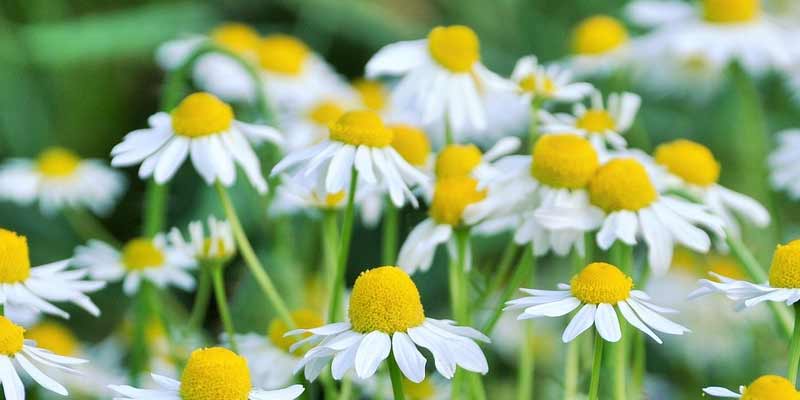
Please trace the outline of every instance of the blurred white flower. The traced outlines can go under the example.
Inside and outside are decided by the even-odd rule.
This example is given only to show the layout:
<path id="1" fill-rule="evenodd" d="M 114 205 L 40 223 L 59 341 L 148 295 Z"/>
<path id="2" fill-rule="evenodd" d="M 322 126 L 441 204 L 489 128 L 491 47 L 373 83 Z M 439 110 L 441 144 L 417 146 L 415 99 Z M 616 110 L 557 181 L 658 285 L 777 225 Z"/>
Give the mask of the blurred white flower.
<path id="1" fill-rule="evenodd" d="M 770 172 L 770 180 L 772 184 L 776 189 L 785 191 L 794 199 L 800 199 L 800 129 L 789 129 L 776 134 L 778 141 L 778 145 L 769 156 L 768 161 Z"/>

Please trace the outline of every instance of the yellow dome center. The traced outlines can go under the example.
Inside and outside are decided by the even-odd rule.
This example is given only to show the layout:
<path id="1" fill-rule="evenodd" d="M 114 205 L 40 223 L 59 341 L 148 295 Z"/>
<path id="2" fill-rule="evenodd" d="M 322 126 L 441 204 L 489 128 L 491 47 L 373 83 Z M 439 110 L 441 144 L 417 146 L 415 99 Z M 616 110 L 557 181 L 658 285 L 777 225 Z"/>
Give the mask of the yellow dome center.
<path id="1" fill-rule="evenodd" d="M 473 30 L 467 26 L 457 25 L 444 27 L 444 26 L 435 27 L 428 35 L 428 46 L 431 57 L 439 64 L 443 67 L 455 73 L 463 73 L 470 72 L 474 64 L 480 59 L 479 48 L 479 39 Z"/>
<path id="2" fill-rule="evenodd" d="M 598 109 L 598 110 L 593 109 L 591 110 L 587 110 L 576 122 L 577 127 L 590 133 L 601 134 L 609 130 L 613 130 L 615 128 L 616 124 L 614 119 L 608 111 Z"/>
<path id="3" fill-rule="evenodd" d="M 600 167 L 594 176 L 589 182 L 589 190 L 591 202 L 605 211 L 610 212 L 625 210 L 636 211 L 648 206 L 657 199 L 658 194 L 645 169 L 638 161 L 631 159 L 615 159 Z"/>
<path id="4" fill-rule="evenodd" d="M 390 334 L 397 332 L 405 332 L 407 329 L 421 325 L 424 321 L 425 315 L 417 287 L 405 271 L 393 266 L 384 266 L 362 272 L 355 282 L 350 299 L 349 311 L 349 317 L 354 330 L 361 333 L 368 333 L 374 331 L 380 331 Z"/>
<path id="5" fill-rule="evenodd" d="M 781 288 L 800 288 L 800 240 L 795 240 L 785 245 L 778 245 L 774 253 L 769 274 L 769 282 L 772 287 Z"/>
<path id="6" fill-rule="evenodd" d="M 0 284 L 13 284 L 26 281 L 30 274 L 30 267 L 29 250 L 26 237 L 19 235 L 14 232 L 0 228 Z"/>
<path id="7" fill-rule="evenodd" d="M 311 53 L 308 47 L 300 40 L 292 36 L 283 34 L 273 34 L 268 36 L 263 39 L 258 47 L 258 55 L 260 66 L 264 69 L 268 71 L 280 74 L 294 76 L 300 75 L 303 71 L 307 60 Z"/>
<path id="8" fill-rule="evenodd" d="M 586 186 L 598 168 L 599 164 L 597 153 L 589 141 L 577 135 L 544 135 L 538 140 L 533 149 L 533 161 L 531 169 L 532 175 L 539 181 L 551 187 L 575 189 L 582 188 Z"/>
<path id="9" fill-rule="evenodd" d="M 230 128 L 234 119 L 234 114 L 232 108 L 212 94 L 204 92 L 198 92 L 190 95 L 183 99 L 181 102 L 171 113 L 173 130 L 176 134 L 191 138 L 196 138 L 219 133 L 226 131 Z"/>
<path id="10" fill-rule="evenodd" d="M 424 379 L 421 383 L 416 383 L 404 378 L 402 384 L 404 393 L 409 400 L 431 400 L 436 393 L 436 388 L 429 378 Z"/>
<path id="11" fill-rule="evenodd" d="M 162 266 L 165 260 L 165 256 L 161 250 L 156 246 L 152 240 L 145 238 L 137 238 L 126 243 L 122 250 L 122 262 L 127 270 L 132 271 L 138 271 L 150 268 Z"/>
<path id="12" fill-rule="evenodd" d="M 487 194 L 486 190 L 479 190 L 477 180 L 466 176 L 443 178 L 435 184 L 433 199 L 429 211 L 430 216 L 438 223 L 454 226 L 458 226 L 461 222 L 462 216 L 464 211 L 467 206 L 485 199 Z"/>
<path id="13" fill-rule="evenodd" d="M 574 30 L 573 35 L 573 49 L 576 54 L 583 55 L 598 55 L 606 53 L 616 49 L 624 44 L 628 41 L 628 33 L 625 27 L 617 20 L 611 17 L 603 15 L 598 15 L 586 19 L 579 24 Z"/>
<path id="14" fill-rule="evenodd" d="M 688 183 L 701 186 L 708 186 L 717 182 L 720 172 L 720 165 L 707 147 L 695 142 L 683 139 L 679 139 L 671 142 L 659 145 L 654 153 L 655 161 L 667 168 L 669 172 L 679 177 Z"/>
<path id="15" fill-rule="evenodd" d="M 22 351 L 24 343 L 24 333 L 25 331 L 22 327 L 15 324 L 10 320 L 4 316 L 0 316 L 0 355 L 7 356 L 13 356 L 21 351 Z"/>
<path id="16" fill-rule="evenodd" d="M 389 94 L 385 87 L 380 82 L 372 80 L 360 79 L 353 82 L 353 87 L 359 95 L 361 102 L 366 109 L 377 112 L 382 111 L 386 105 L 388 100 Z"/>
<path id="17" fill-rule="evenodd" d="M 572 278 L 570 282 L 571 290 L 572 294 L 584 303 L 595 304 L 615 304 L 620 301 L 628 299 L 633 285 L 633 281 L 631 277 L 627 276 L 615 266 L 610 264 L 600 262 L 596 262 L 588 265 L 579 273 Z"/>
<path id="18" fill-rule="evenodd" d="M 56 354 L 66 356 L 74 356 L 77 352 L 79 348 L 79 343 L 77 339 L 71 331 L 61 324 L 53 322 L 41 322 L 29 330 L 25 334 L 26 338 L 36 341 L 37 347 L 46 349 Z"/>
<path id="19" fill-rule="evenodd" d="M 45 150 L 39 154 L 36 163 L 37 170 L 43 175 L 47 177 L 54 178 L 66 177 L 71 175 L 76 171 L 80 164 L 80 159 L 73 151 L 63 148 L 57 147 L 53 147 Z"/>
<path id="20" fill-rule="evenodd" d="M 469 144 L 465 145 L 455 144 L 451 144 L 442 149 L 437 158 L 435 167 L 436 177 L 440 179 L 463 176 L 468 176 L 473 170 L 477 166 L 482 162 L 482 153 L 477 146 Z"/>
<path id="21" fill-rule="evenodd" d="M 252 389 L 250 374 L 245 358 L 227 349 L 218 347 L 203 349 L 199 349 L 192 352 L 181 377 L 180 394 L 182 400 L 247 400 Z"/>
<path id="22" fill-rule="evenodd" d="M 430 141 L 424 131 L 415 127 L 409 125 L 397 124 L 389 127 L 394 131 L 394 137 L 391 145 L 409 164 L 419 167 L 425 166 L 431 151 Z"/>
<path id="23" fill-rule="evenodd" d="M 797 400 L 800 396 L 792 383 L 783 377 L 772 375 L 765 375 L 757 379 L 748 386 L 740 400 Z"/>
<path id="24" fill-rule="evenodd" d="M 552 96 L 556 88 L 555 84 L 552 79 L 545 75 L 538 76 L 535 74 L 529 74 L 519 81 L 519 87 L 523 92 L 530 93 L 546 97 Z"/>
<path id="25" fill-rule="evenodd" d="M 219 26 L 212 31 L 210 35 L 212 41 L 229 50 L 237 54 L 241 54 L 255 51 L 261 39 L 257 31 L 248 25 L 240 23 L 228 23 Z"/>
<path id="26" fill-rule="evenodd" d="M 363 145 L 370 147 L 385 147 L 391 144 L 395 133 L 390 129 L 386 127 L 381 119 L 375 112 L 369 111 L 351 111 L 344 114 L 334 123 L 330 125 L 330 139 L 355 146 Z"/>
<path id="27" fill-rule="evenodd" d="M 703 5 L 704 17 L 707 21 L 715 23 L 740 23 L 752 21 L 758 18 L 761 13 L 760 0 L 704 0 Z"/>
<path id="28" fill-rule="evenodd" d="M 273 345 L 284 350 L 284 351 L 289 352 L 290 347 L 297 342 L 312 335 L 309 333 L 287 337 L 283 337 L 289 330 L 285 322 L 280 318 L 275 318 L 270 324 L 268 330 L 268 336 Z M 324 325 L 324 320 L 320 314 L 309 309 L 301 309 L 292 313 L 292 318 L 297 328 L 302 329 L 307 329 L 316 328 Z M 297 348 L 293 354 L 301 356 L 310 348 Z"/>

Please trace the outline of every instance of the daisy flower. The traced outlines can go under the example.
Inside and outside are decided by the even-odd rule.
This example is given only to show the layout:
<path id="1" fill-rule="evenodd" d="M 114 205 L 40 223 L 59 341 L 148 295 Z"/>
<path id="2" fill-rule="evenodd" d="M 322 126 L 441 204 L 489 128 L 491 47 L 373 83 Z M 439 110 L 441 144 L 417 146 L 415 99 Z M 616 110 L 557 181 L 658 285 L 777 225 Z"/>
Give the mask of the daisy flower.
<path id="1" fill-rule="evenodd" d="M 120 173 L 110 168 L 98 159 L 82 159 L 72 151 L 61 147 L 51 147 L 41 152 L 35 160 L 13 158 L 0 165 L 0 198 L 12 201 L 22 205 L 28 205 L 37 200 L 42 211 L 47 214 L 52 214 L 64 208 L 85 207 L 98 214 L 107 214 L 117 201 L 125 188 L 125 179 Z"/>
<path id="2" fill-rule="evenodd" d="M 147 280 L 161 288 L 169 286 L 174 286 L 188 291 L 194 288 L 195 282 L 189 271 L 197 266 L 193 256 L 179 249 L 169 245 L 165 235 L 160 234 L 152 239 L 146 238 L 136 238 L 129 241 L 119 250 L 101 241 L 95 240 L 90 240 L 87 245 L 78 247 L 75 252 L 74 265 L 88 269 L 89 273 L 92 278 L 108 282 L 123 281 L 124 292 L 128 295 L 132 295 L 138 291 L 142 280 Z"/>
<path id="3" fill-rule="evenodd" d="M 201 92 L 188 95 L 171 113 L 161 112 L 149 117 L 150 128 L 133 131 L 125 136 L 123 141 L 112 148 L 112 166 L 119 167 L 129 166 L 141 163 L 138 176 L 143 179 L 153 177 L 158 184 L 169 182 L 188 156 L 200 176 L 210 185 L 218 181 L 228 187 L 234 184 L 236 177 L 235 163 L 241 166 L 254 187 L 261 193 L 267 192 L 267 185 L 261 173 L 260 161 L 253 150 L 251 143 L 257 144 L 265 140 L 278 144 L 284 140 L 274 128 L 241 122 L 234 119 L 233 109 L 212 94 Z"/>
<path id="4" fill-rule="evenodd" d="M 654 331 L 675 335 L 681 335 L 691 331 L 659 314 L 672 313 L 676 311 L 652 304 L 648 295 L 641 291 L 633 289 L 634 285 L 632 278 L 626 275 L 614 265 L 599 262 L 588 265 L 572 278 L 569 285 L 559 283 L 559 290 L 545 290 L 521 289 L 532 296 L 509 301 L 505 310 L 525 309 L 517 319 L 521 320 L 545 317 L 560 317 L 580 308 L 566 328 L 562 336 L 563 342 L 568 343 L 593 326 L 604 340 L 611 342 L 618 342 L 622 336 L 617 310 L 630 325 L 643 332 L 661 345 L 662 341 Z"/>
<path id="5" fill-rule="evenodd" d="M 178 229 L 174 227 L 167 236 L 172 247 L 183 252 L 201 263 L 208 261 L 223 261 L 228 260 L 236 254 L 236 248 L 232 229 L 230 223 L 225 220 L 219 220 L 212 216 L 207 217 L 208 236 L 206 236 L 202 221 L 193 221 L 188 225 L 189 239 L 185 241 L 184 237 Z"/>
<path id="6" fill-rule="evenodd" d="M 155 374 L 150 375 L 158 385 L 159 389 L 140 389 L 125 385 L 109 385 L 110 389 L 120 395 L 119 399 L 133 399 L 148 400 L 152 399 L 175 400 L 208 400 L 231 399 L 266 400 L 292 400 L 298 397 L 305 391 L 301 385 L 294 385 L 285 389 L 270 391 L 254 388 L 251 382 L 251 375 L 245 359 L 232 351 L 219 347 L 199 349 L 192 352 L 179 381 Z"/>
<path id="7" fill-rule="evenodd" d="M 393 203 L 399 207 L 407 200 L 413 205 L 417 206 L 417 200 L 409 188 L 409 184 L 425 184 L 427 177 L 411 165 L 391 146 L 394 136 L 394 131 L 386 126 L 378 115 L 370 111 L 352 111 L 344 114 L 330 126 L 330 138 L 309 148 L 290 153 L 273 168 L 272 176 L 302 164 L 300 171 L 308 177 L 318 171 L 324 176 L 324 188 L 327 193 L 337 193 L 346 189 L 351 183 L 354 174 L 371 186 L 386 187 Z"/>
<path id="8" fill-rule="evenodd" d="M 311 344 L 317 345 L 306 353 L 296 371 L 304 369 L 307 380 L 315 380 L 327 364 L 331 362 L 331 371 L 334 378 L 340 381 L 347 371 L 354 368 L 358 378 L 367 379 L 375 374 L 380 364 L 388 357 L 393 357 L 403 375 L 413 382 L 418 383 L 424 381 L 426 360 L 417 347 L 423 347 L 433 354 L 437 372 L 449 380 L 454 376 L 457 366 L 472 372 L 485 374 L 489 371 L 485 356 L 474 340 L 489 341 L 486 336 L 469 327 L 455 326 L 452 321 L 426 318 L 416 285 L 404 271 L 397 267 L 383 266 L 362 272 L 356 281 L 351 294 L 348 313 L 350 321 L 331 324 L 312 329 L 300 329 L 287 333 L 291 335 L 312 333 L 310 337 L 295 343 L 295 347 Z"/>
<path id="9" fill-rule="evenodd" d="M 22 370 L 43 388 L 63 396 L 69 396 L 68 390 L 62 385 L 44 373 L 37 364 L 74 373 L 80 373 L 73 369 L 74 366 L 87 363 L 89 361 L 54 354 L 48 350 L 40 348 L 32 341 L 25 338 L 25 329 L 15 324 L 4 316 L 0 316 L 0 382 L 3 388 L 5 399 L 10 400 L 24 400 L 26 396 L 26 391 L 17 368 Z"/>
<path id="10" fill-rule="evenodd" d="M 529 55 L 518 60 L 513 70 L 511 77 L 512 81 L 518 85 L 518 89 L 525 103 L 529 104 L 535 99 L 550 100 L 562 102 L 573 102 L 578 101 L 591 93 L 594 87 L 590 84 L 583 82 L 573 82 L 571 73 L 568 69 L 555 65 L 544 66 L 539 64 L 535 56 Z"/>
<path id="11" fill-rule="evenodd" d="M 449 129 L 454 135 L 453 139 L 457 142 L 467 133 L 481 132 L 487 128 L 485 97 L 487 91 L 513 91 L 513 84 L 488 70 L 480 61 L 479 40 L 472 28 L 460 25 L 435 27 L 426 39 L 394 43 L 379 50 L 366 64 L 366 75 L 370 78 L 381 76 L 402 76 L 392 95 L 392 109 L 405 110 L 412 114 L 419 114 L 422 125 L 429 128 Z M 437 137 L 434 141 L 438 143 L 446 142 L 443 137 Z"/>
<path id="12" fill-rule="evenodd" d="M 768 162 L 770 170 L 770 180 L 772 184 L 776 189 L 785 191 L 794 199 L 800 199 L 800 162 L 800 129 L 789 129 L 776 134 L 778 141 L 778 145 L 774 151 L 769 155 Z"/>
<path id="13" fill-rule="evenodd" d="M 711 396 L 725 398 L 737 398 L 746 400 L 767 399 L 781 399 L 792 400 L 800 398 L 800 394 L 795 388 L 794 384 L 785 378 L 780 376 L 770 375 L 765 375 L 758 378 L 748 386 L 740 386 L 738 393 L 722 387 L 708 387 L 703 389 L 704 393 Z"/>
<path id="14" fill-rule="evenodd" d="M 582 20 L 572 31 L 572 48 L 573 54 L 568 61 L 570 68 L 578 75 L 606 74 L 625 65 L 629 60 L 632 45 L 627 30 L 623 24 L 615 18 L 605 15 L 595 15 Z"/>
<path id="15" fill-rule="evenodd" d="M 70 302 L 82 308 L 94 316 L 100 316 L 100 310 L 86 294 L 97 291 L 104 287 L 106 283 L 98 281 L 85 280 L 88 271 L 82 268 L 67 270 L 72 260 L 65 260 L 31 268 L 27 238 L 16 233 L 0 228 L 0 305 L 9 304 L 13 306 L 30 307 L 39 312 L 69 319 L 69 314 L 55 306 L 50 302 Z"/>

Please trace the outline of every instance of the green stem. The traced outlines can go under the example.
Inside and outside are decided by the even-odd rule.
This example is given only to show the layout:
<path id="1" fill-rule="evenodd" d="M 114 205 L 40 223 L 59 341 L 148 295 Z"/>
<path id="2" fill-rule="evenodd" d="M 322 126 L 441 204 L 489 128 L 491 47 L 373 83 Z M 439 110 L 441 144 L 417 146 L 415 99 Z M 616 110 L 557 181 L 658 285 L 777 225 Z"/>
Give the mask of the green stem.
<path id="1" fill-rule="evenodd" d="M 456 319 L 459 324 L 465 326 L 470 326 L 469 290 L 468 277 L 466 269 L 468 264 L 467 256 L 469 236 L 469 229 L 456 229 L 454 233 L 456 244 L 456 259 L 454 275 L 455 283 L 458 289 L 457 303 L 455 309 L 457 310 Z"/>
<path id="2" fill-rule="evenodd" d="M 323 213 L 322 230 L 323 252 L 323 260 L 325 268 L 325 281 L 329 296 L 333 291 L 336 279 L 336 271 L 339 234 L 337 224 L 337 215 L 335 210 L 325 210 Z"/>
<path id="3" fill-rule="evenodd" d="M 633 356 L 631 392 L 632 398 L 637 399 L 642 398 L 643 392 L 643 384 L 645 375 L 647 354 L 646 351 L 647 349 L 644 335 L 640 332 L 636 332 L 634 336 L 633 350 L 634 352 Z"/>
<path id="4" fill-rule="evenodd" d="M 516 244 L 513 240 L 509 240 L 502 254 L 500 262 L 496 270 L 492 273 L 492 277 L 484 292 L 482 294 L 475 302 L 475 307 L 481 307 L 490 296 L 497 292 L 504 282 L 513 263 L 516 258 L 521 247 Z"/>
<path id="5" fill-rule="evenodd" d="M 147 328 L 150 323 L 148 296 L 147 291 L 151 289 L 149 281 L 143 280 L 134 300 L 134 314 L 133 335 L 130 366 L 130 376 L 131 382 L 135 385 L 139 384 L 141 374 L 148 369 L 150 352 L 147 340 Z"/>
<path id="6" fill-rule="evenodd" d="M 445 113 L 445 145 L 450 145 L 455 143 L 454 137 L 447 113 Z"/>
<path id="7" fill-rule="evenodd" d="M 794 304 L 795 316 L 795 320 L 792 338 L 790 344 L 788 369 L 787 374 L 787 379 L 795 386 L 798 373 L 798 368 L 800 361 L 800 304 Z"/>
<path id="8" fill-rule="evenodd" d="M 348 400 L 352 395 L 352 380 L 348 377 L 344 377 L 341 385 L 339 394 L 337 398 L 340 400 Z"/>
<path id="9" fill-rule="evenodd" d="M 328 323 L 338 321 L 341 319 L 340 312 L 344 290 L 347 265 L 354 221 L 355 194 L 357 186 L 358 171 L 352 167 L 346 208 L 341 231 L 334 284 L 329 303 L 330 307 L 328 315 Z"/>
<path id="10" fill-rule="evenodd" d="M 97 217 L 84 208 L 64 208 L 63 214 L 76 233 L 85 241 L 92 239 L 96 239 L 118 247 L 120 243 L 105 227 L 97 218 Z"/>
<path id="11" fill-rule="evenodd" d="M 209 268 L 216 268 L 213 266 L 200 265 L 198 288 L 188 323 L 188 330 L 193 331 L 199 329 L 202 325 L 206 315 L 211 295 L 211 278 Z"/>
<path id="12" fill-rule="evenodd" d="M 388 358 L 388 364 L 393 393 L 395 400 L 404 400 L 405 398 L 403 387 L 403 378 L 400 370 L 394 358 L 394 354 L 390 354 Z"/>
<path id="13" fill-rule="evenodd" d="M 527 321 L 524 330 L 524 335 L 521 347 L 520 360 L 518 371 L 518 381 L 517 400 L 529 400 L 533 398 L 534 365 L 534 352 L 532 336 L 534 331 L 531 322 Z"/>
<path id="14" fill-rule="evenodd" d="M 567 345 L 564 369 L 565 369 L 564 376 L 564 393 L 563 400 L 572 400 L 577 397 L 577 393 L 579 365 L 579 338 L 576 339 L 567 344 Z"/>
<path id="15" fill-rule="evenodd" d="M 627 366 L 629 350 L 628 347 L 628 336 L 626 333 L 626 324 L 621 327 L 622 333 L 622 338 L 613 347 L 614 352 L 613 357 L 614 370 L 613 375 L 613 398 L 616 400 L 625 400 L 627 396 L 626 391 L 627 383 Z M 612 263 L 618 267 L 622 272 L 629 276 L 632 274 L 633 252 L 632 246 L 627 245 L 617 240 L 613 245 L 610 251 L 610 256 Z"/>
<path id="16" fill-rule="evenodd" d="M 256 255 L 245 233 L 231 200 L 225 188 L 217 181 L 215 185 L 219 197 L 225 211 L 226 217 L 230 223 L 236 241 L 239 249 L 245 262 L 260 288 L 275 309 L 278 315 L 290 329 L 295 329 L 296 326 L 292 318 L 288 308 L 275 287 L 273 282 Z"/>
<path id="17" fill-rule="evenodd" d="M 146 193 L 143 229 L 143 235 L 146 237 L 153 237 L 158 233 L 163 230 L 166 218 L 166 204 L 168 192 L 168 187 L 166 184 L 162 185 L 157 183 L 152 179 L 147 183 Z"/>
<path id="18" fill-rule="evenodd" d="M 387 199 L 385 209 L 385 214 L 383 223 L 382 260 L 382 265 L 394 265 L 396 262 L 398 243 L 397 234 L 398 236 L 398 226 L 399 210 L 392 202 Z"/>
<path id="19" fill-rule="evenodd" d="M 476 373 L 471 373 L 469 378 L 471 387 L 472 395 L 473 400 L 486 400 L 487 398 L 481 375 Z"/>
<path id="20" fill-rule="evenodd" d="M 234 352 L 238 353 L 238 348 L 235 335 L 236 333 L 227 303 L 227 297 L 224 283 L 223 270 L 222 266 L 211 269 L 211 273 L 214 290 L 219 313 L 231 347 Z"/>
<path id="21" fill-rule="evenodd" d="M 502 314 L 506 302 L 510 299 L 513 294 L 531 274 L 536 260 L 530 247 L 526 246 L 523 250 L 523 256 L 519 263 L 515 272 L 507 286 L 505 288 L 492 315 L 483 327 L 482 331 L 487 335 L 491 335 L 492 332 Z"/>
<path id="22" fill-rule="evenodd" d="M 590 400 L 597 400 L 598 398 L 600 378 L 601 376 L 603 349 L 604 342 L 599 333 L 595 332 L 594 351 L 593 363 L 588 398 Z"/>
<path id="23" fill-rule="evenodd" d="M 538 114 L 543 102 L 543 100 L 539 97 L 535 97 L 531 103 L 531 114 L 528 131 L 529 135 L 529 149 L 532 149 L 533 144 L 535 143 L 538 137 L 539 133 L 539 125 Z"/>

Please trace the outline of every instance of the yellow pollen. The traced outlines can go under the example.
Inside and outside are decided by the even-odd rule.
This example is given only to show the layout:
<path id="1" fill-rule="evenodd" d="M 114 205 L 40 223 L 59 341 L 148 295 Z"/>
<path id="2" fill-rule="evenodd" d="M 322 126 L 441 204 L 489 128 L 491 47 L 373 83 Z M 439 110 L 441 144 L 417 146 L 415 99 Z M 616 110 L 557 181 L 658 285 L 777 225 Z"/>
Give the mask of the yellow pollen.
<path id="1" fill-rule="evenodd" d="M 760 377 L 754 381 L 746 389 L 740 400 L 796 400 L 800 399 L 800 395 L 790 381 L 783 377 L 772 375 L 766 375 Z"/>
<path id="2" fill-rule="evenodd" d="M 232 108 L 212 94 L 204 92 L 198 92 L 190 95 L 183 99 L 181 102 L 171 113 L 173 130 L 176 134 L 192 138 L 196 138 L 223 132 L 229 129 L 234 119 L 234 114 Z"/>
<path id="3" fill-rule="evenodd" d="M 50 178 L 58 178 L 67 177 L 71 175 L 76 171 L 80 164 L 80 158 L 72 151 L 64 148 L 56 147 L 51 147 L 40 153 L 37 159 L 36 164 L 37 170 L 43 175 Z"/>
<path id="4" fill-rule="evenodd" d="M 289 330 L 285 322 L 279 318 L 275 318 L 270 324 L 268 330 L 268 336 L 273 345 L 284 350 L 284 351 L 289 352 L 290 347 L 297 342 L 312 335 L 309 333 L 287 337 L 283 337 Z M 300 309 L 292 313 L 292 318 L 295 324 L 298 329 L 307 329 L 316 328 L 324 325 L 324 320 L 320 314 L 309 309 Z M 305 348 L 297 348 L 293 354 L 301 357 L 309 348 Z"/>
<path id="5" fill-rule="evenodd" d="M 463 213 L 467 206 L 485 199 L 487 194 L 486 190 L 478 190 L 478 180 L 465 176 L 447 178 L 441 179 L 435 184 L 433 199 L 429 211 L 430 216 L 438 223 L 454 226 L 458 226 L 461 222 Z"/>
<path id="6" fill-rule="evenodd" d="M 363 79 L 358 79 L 353 83 L 353 87 L 359 95 L 362 104 L 369 110 L 379 112 L 383 110 L 386 105 L 389 94 L 385 87 L 378 81 Z"/>
<path id="7" fill-rule="evenodd" d="M 538 140 L 533 149 L 533 161 L 531 169 L 532 175 L 539 181 L 549 186 L 560 188 L 578 189 L 586 186 L 598 168 L 599 164 L 597 153 L 589 141 L 577 135 L 544 135 Z"/>
<path id="8" fill-rule="evenodd" d="M 785 245 L 778 245 L 774 253 L 769 274 L 769 282 L 772 287 L 781 288 L 800 288 L 800 240 L 794 240 Z"/>
<path id="9" fill-rule="evenodd" d="M 444 26 L 435 27 L 428 35 L 428 46 L 431 57 L 439 64 L 443 67 L 455 73 L 463 73 L 470 72 L 474 64 L 480 59 L 479 48 L 479 39 L 473 30 L 467 26 L 457 25 L 444 27 Z"/>
<path id="10" fill-rule="evenodd" d="M 264 69 L 268 71 L 280 74 L 294 76 L 300 75 L 303 71 L 307 60 L 311 53 L 307 45 L 300 40 L 292 36 L 283 34 L 273 34 L 268 36 L 263 39 L 258 47 L 258 54 L 260 66 Z"/>
<path id="11" fill-rule="evenodd" d="M 227 23 L 217 27 L 211 32 L 210 37 L 216 43 L 237 54 L 241 54 L 255 51 L 261 39 L 257 31 L 248 25 L 240 23 Z"/>
<path id="12" fill-rule="evenodd" d="M 402 384 L 404 393 L 409 400 L 427 400 L 432 399 L 436 392 L 436 388 L 429 378 L 424 379 L 421 383 L 416 383 L 404 378 Z"/>
<path id="13" fill-rule="evenodd" d="M 759 17 L 761 12 L 760 0 L 703 0 L 704 17 L 708 22 L 717 23 L 742 23 L 752 21 Z"/>
<path id="14" fill-rule="evenodd" d="M 390 127 L 394 132 L 394 137 L 391 145 L 408 163 L 414 166 L 421 167 L 426 164 L 431 151 L 430 141 L 424 131 L 409 125 L 399 124 Z"/>
<path id="15" fill-rule="evenodd" d="M 524 92 L 547 97 L 552 96 L 555 91 L 555 84 L 552 79 L 547 76 L 543 75 L 537 77 L 536 74 L 529 74 L 519 82 L 519 88 Z"/>
<path id="16" fill-rule="evenodd" d="M 584 303 L 595 304 L 615 304 L 620 301 L 628 299 L 633 286 L 633 282 L 632 278 L 626 275 L 614 265 L 600 262 L 596 262 L 588 265 L 579 273 L 572 278 L 570 282 L 571 290 L 572 294 Z"/>
<path id="17" fill-rule="evenodd" d="M 667 168 L 669 172 L 679 177 L 688 183 L 700 186 L 708 186 L 717 182 L 720 174 L 720 165 L 714 157 L 711 151 L 706 147 L 698 143 L 689 140 L 679 139 L 674 141 L 662 144 L 657 147 L 654 155 L 655 161 Z"/>
<path id="18" fill-rule="evenodd" d="M 609 130 L 613 130 L 616 125 L 615 121 L 609 112 L 599 109 L 592 109 L 586 111 L 576 122 L 577 127 L 591 133 L 602 134 Z"/>
<path id="19" fill-rule="evenodd" d="M 15 324 L 10 320 L 4 316 L 0 316 L 0 355 L 11 357 L 23 350 L 24 341 L 24 333 L 25 331 L 22 327 Z"/>
<path id="20" fill-rule="evenodd" d="M 327 127 L 334 122 L 345 113 L 345 109 L 341 105 L 334 101 L 329 100 L 325 100 L 316 104 L 308 113 L 308 118 L 316 124 Z"/>
<path id="21" fill-rule="evenodd" d="M 13 284 L 26 281 L 30 274 L 30 267 L 29 250 L 26 237 L 19 235 L 14 232 L 0 228 L 0 284 Z"/>
<path id="22" fill-rule="evenodd" d="M 182 400 L 247 400 L 252 389 L 250 374 L 246 359 L 227 349 L 218 347 L 203 349 L 199 349 L 192 352 L 181 377 L 180 396 Z"/>
<path id="23" fill-rule="evenodd" d="M 152 240 L 145 238 L 137 238 L 126 243 L 122 250 L 122 262 L 127 270 L 132 271 L 143 270 L 148 268 L 161 267 L 165 260 L 165 256 L 161 250 L 157 248 Z"/>
<path id="24" fill-rule="evenodd" d="M 79 348 L 79 343 L 77 339 L 71 331 L 61 324 L 53 322 L 41 322 L 26 332 L 25 337 L 36 342 L 37 347 L 46 349 L 56 354 L 66 356 L 74 356 L 77 352 Z"/>
<path id="25" fill-rule="evenodd" d="M 405 271 L 393 266 L 384 266 L 362 272 L 355 282 L 350 299 L 349 316 L 353 329 L 358 332 L 363 333 L 378 331 L 390 334 L 397 332 L 405 332 L 407 329 L 421 325 L 424 321 L 425 315 L 417 287 Z"/>
<path id="26" fill-rule="evenodd" d="M 626 28 L 617 20 L 611 17 L 603 15 L 597 15 L 584 20 L 574 29 L 573 36 L 573 48 L 574 52 L 580 55 L 598 55 L 606 53 L 616 49 L 628 41 L 628 34 Z"/>
<path id="27" fill-rule="evenodd" d="M 435 167 L 436 177 L 440 179 L 463 176 L 467 176 L 482 162 L 482 153 L 477 146 L 469 144 L 465 145 L 455 144 L 451 144 L 442 149 L 437 158 Z"/>
<path id="28" fill-rule="evenodd" d="M 613 160 L 600 167 L 594 176 L 589 182 L 589 190 L 591 202 L 605 211 L 610 212 L 625 210 L 636 211 L 648 206 L 657 199 L 658 194 L 643 166 L 637 160 L 621 158 Z"/>
<path id="29" fill-rule="evenodd" d="M 370 147 L 387 147 L 393 142 L 394 132 L 386 127 L 381 119 L 375 112 L 369 111 L 351 111 L 344 114 L 334 123 L 330 125 L 330 139 L 355 146 L 363 145 Z"/>

